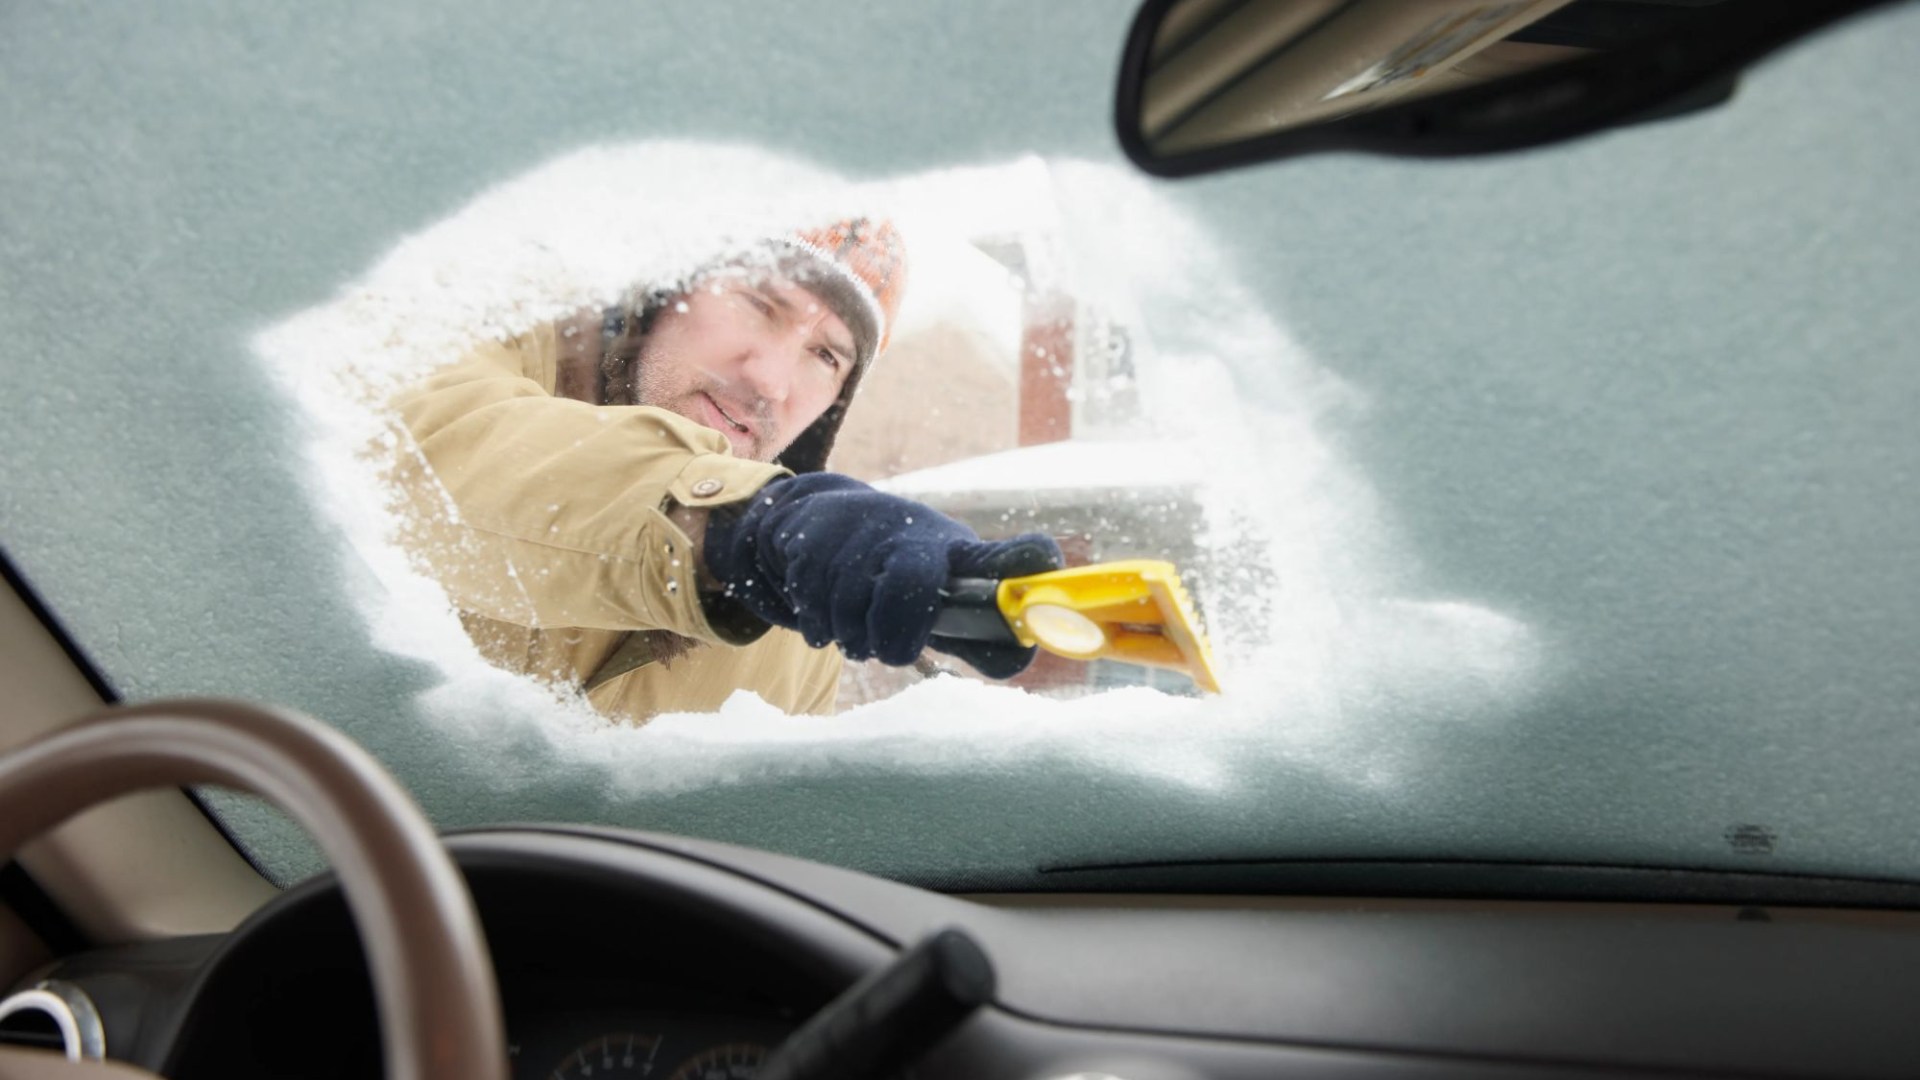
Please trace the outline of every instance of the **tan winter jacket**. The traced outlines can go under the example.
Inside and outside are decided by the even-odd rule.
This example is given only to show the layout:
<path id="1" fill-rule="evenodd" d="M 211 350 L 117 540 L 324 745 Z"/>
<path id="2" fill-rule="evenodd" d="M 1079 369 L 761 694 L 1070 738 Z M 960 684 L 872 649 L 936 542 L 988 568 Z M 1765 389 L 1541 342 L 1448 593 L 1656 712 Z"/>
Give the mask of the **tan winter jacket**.
<path id="1" fill-rule="evenodd" d="M 833 706 L 842 660 L 836 648 L 810 649 L 797 633 L 746 618 L 711 621 L 696 592 L 695 557 L 687 536 L 664 513 L 672 506 L 709 507 L 741 501 L 786 469 L 732 457 L 725 436 L 675 414 L 650 407 L 594 405 L 554 395 L 560 351 L 555 329 L 547 325 L 510 342 L 485 345 L 393 398 L 404 425 L 394 471 L 407 548 L 449 592 L 482 655 L 504 668 L 579 687 L 625 644 L 628 654 L 653 655 L 666 635 L 629 633 L 665 630 L 697 641 L 691 651 L 641 665 L 590 690 L 591 704 L 610 717 L 636 723 L 665 712 L 714 710 L 737 689 L 748 689 L 787 712 L 828 712 Z"/>

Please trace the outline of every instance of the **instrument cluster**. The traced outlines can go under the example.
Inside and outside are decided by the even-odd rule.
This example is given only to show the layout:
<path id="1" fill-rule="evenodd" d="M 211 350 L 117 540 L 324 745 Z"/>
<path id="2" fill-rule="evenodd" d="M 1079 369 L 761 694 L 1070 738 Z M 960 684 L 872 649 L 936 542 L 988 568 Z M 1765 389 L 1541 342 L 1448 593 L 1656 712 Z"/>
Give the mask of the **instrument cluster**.
<path id="1" fill-rule="evenodd" d="M 515 962 L 500 972 L 512 1078 L 523 1080 L 750 1080 L 763 1060 L 804 1019 L 787 1006 L 769 1000 L 747 988 L 729 990 L 724 972 L 742 970 L 727 964 L 691 971 L 681 965 L 650 971 L 627 962 L 612 970 L 587 970 L 553 959 L 533 970 Z"/>
<path id="2" fill-rule="evenodd" d="M 518 1080 L 749 1080 L 764 1058 L 793 1025 L 764 1017 L 600 1009 L 547 1015 L 510 1026 L 511 1075 Z"/>

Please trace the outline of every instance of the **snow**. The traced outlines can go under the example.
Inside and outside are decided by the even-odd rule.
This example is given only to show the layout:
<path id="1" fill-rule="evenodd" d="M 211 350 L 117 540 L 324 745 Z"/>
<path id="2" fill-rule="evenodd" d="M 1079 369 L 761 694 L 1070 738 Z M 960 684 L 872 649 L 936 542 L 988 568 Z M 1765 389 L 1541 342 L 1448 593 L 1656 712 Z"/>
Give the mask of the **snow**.
<path id="1" fill-rule="evenodd" d="M 1183 442 L 1151 440 L 1066 440 L 986 455 L 889 478 L 878 485 L 885 490 L 913 498 L 951 493 L 1004 491 L 1192 488 L 1205 480 L 1204 461 L 1200 449 Z"/>
<path id="2" fill-rule="evenodd" d="M 568 155 L 490 190 L 403 242 L 336 297 L 260 333 L 254 350 L 309 417 L 312 496 L 340 531 L 346 581 L 378 647 L 429 666 L 437 680 L 410 704 L 419 720 L 348 719 L 347 726 L 411 781 L 434 816 L 449 824 L 581 811 L 636 825 L 669 821 L 683 796 L 815 779 L 856 785 L 869 775 L 945 777 L 986 790 L 1027 791 L 1037 784 L 1121 782 L 1216 799 L 1253 798 L 1278 774 L 1362 793 L 1391 789 L 1418 766 L 1388 735 L 1416 701 L 1421 724 L 1494 723 L 1539 686 L 1543 645 L 1521 621 L 1461 598 L 1407 595 L 1418 562 L 1398 544 L 1368 484 L 1341 457 L 1329 432 L 1339 416 L 1358 415 L 1361 397 L 1313 363 L 1234 281 L 1213 245 L 1142 182 L 1112 167 L 1030 160 L 851 185 L 803 162 L 746 148 L 679 141 L 596 147 Z M 445 594 L 392 543 L 393 521 L 359 447 L 388 435 L 370 397 L 451 359 L 471 343 L 615 297 L 635 278 L 673 279 L 738 237 L 776 234 L 798 219 L 876 208 L 898 219 L 916 261 L 903 328 L 959 318 L 1005 340 L 1005 277 L 958 251 L 966 234 L 1024 232 L 1041 257 L 1028 270 L 1116 315 L 1137 336 L 1144 422 L 1134 438 L 1036 446 L 896 477 L 889 487 L 927 495 L 987 489 L 1174 488 L 1193 493 L 1199 542 L 1214 569 L 1191 586 L 1211 597 L 1208 618 L 1226 694 L 1193 700 L 1138 687 L 1060 699 L 943 676 L 834 717 L 787 717 L 752 695 L 738 692 L 716 715 L 663 715 L 640 729 L 607 723 L 573 694 L 489 666 L 468 641 Z M 701 829 L 829 858 L 834 844 L 816 835 L 782 835 L 781 823 L 707 807 Z M 1065 816 L 1057 826 L 1097 834 L 1111 822 Z M 875 841 L 861 857 L 925 858 Z"/>

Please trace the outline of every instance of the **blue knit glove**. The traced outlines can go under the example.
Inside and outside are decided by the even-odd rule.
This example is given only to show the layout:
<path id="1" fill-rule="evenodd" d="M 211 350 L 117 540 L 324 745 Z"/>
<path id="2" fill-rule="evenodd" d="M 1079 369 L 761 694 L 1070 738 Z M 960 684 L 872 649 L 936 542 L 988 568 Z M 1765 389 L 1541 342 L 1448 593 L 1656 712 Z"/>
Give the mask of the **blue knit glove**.
<path id="1" fill-rule="evenodd" d="M 992 678 L 1007 678 L 1025 669 L 1036 650 L 1015 645 L 960 640 L 932 635 L 944 584 L 953 577 L 1011 577 L 1057 569 L 1064 563 L 1058 546 L 1045 535 L 1031 534 L 1000 542 L 983 541 L 968 527 L 922 504 L 880 492 L 856 480 L 832 473 L 813 473 L 772 481 L 741 507 L 717 509 L 709 515 L 703 549 L 709 572 L 727 587 L 727 594 L 769 623 L 795 629 L 815 648 L 835 641 L 851 660 L 875 658 L 894 666 L 910 664 L 929 646 L 958 656 Z"/>

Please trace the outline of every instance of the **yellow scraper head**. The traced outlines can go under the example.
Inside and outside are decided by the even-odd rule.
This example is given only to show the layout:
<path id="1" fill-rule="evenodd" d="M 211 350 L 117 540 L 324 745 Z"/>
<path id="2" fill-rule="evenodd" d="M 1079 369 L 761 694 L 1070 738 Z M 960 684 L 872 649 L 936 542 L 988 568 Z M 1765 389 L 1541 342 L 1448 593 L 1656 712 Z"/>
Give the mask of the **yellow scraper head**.
<path id="1" fill-rule="evenodd" d="M 1000 581 L 996 597 L 1000 612 L 1021 643 L 1073 659 L 1088 660 L 1103 658 L 1180 671 L 1208 692 L 1220 692 L 1209 647 L 1190 600 L 1172 564 L 1153 560 L 1131 560 L 1096 564 Z"/>

